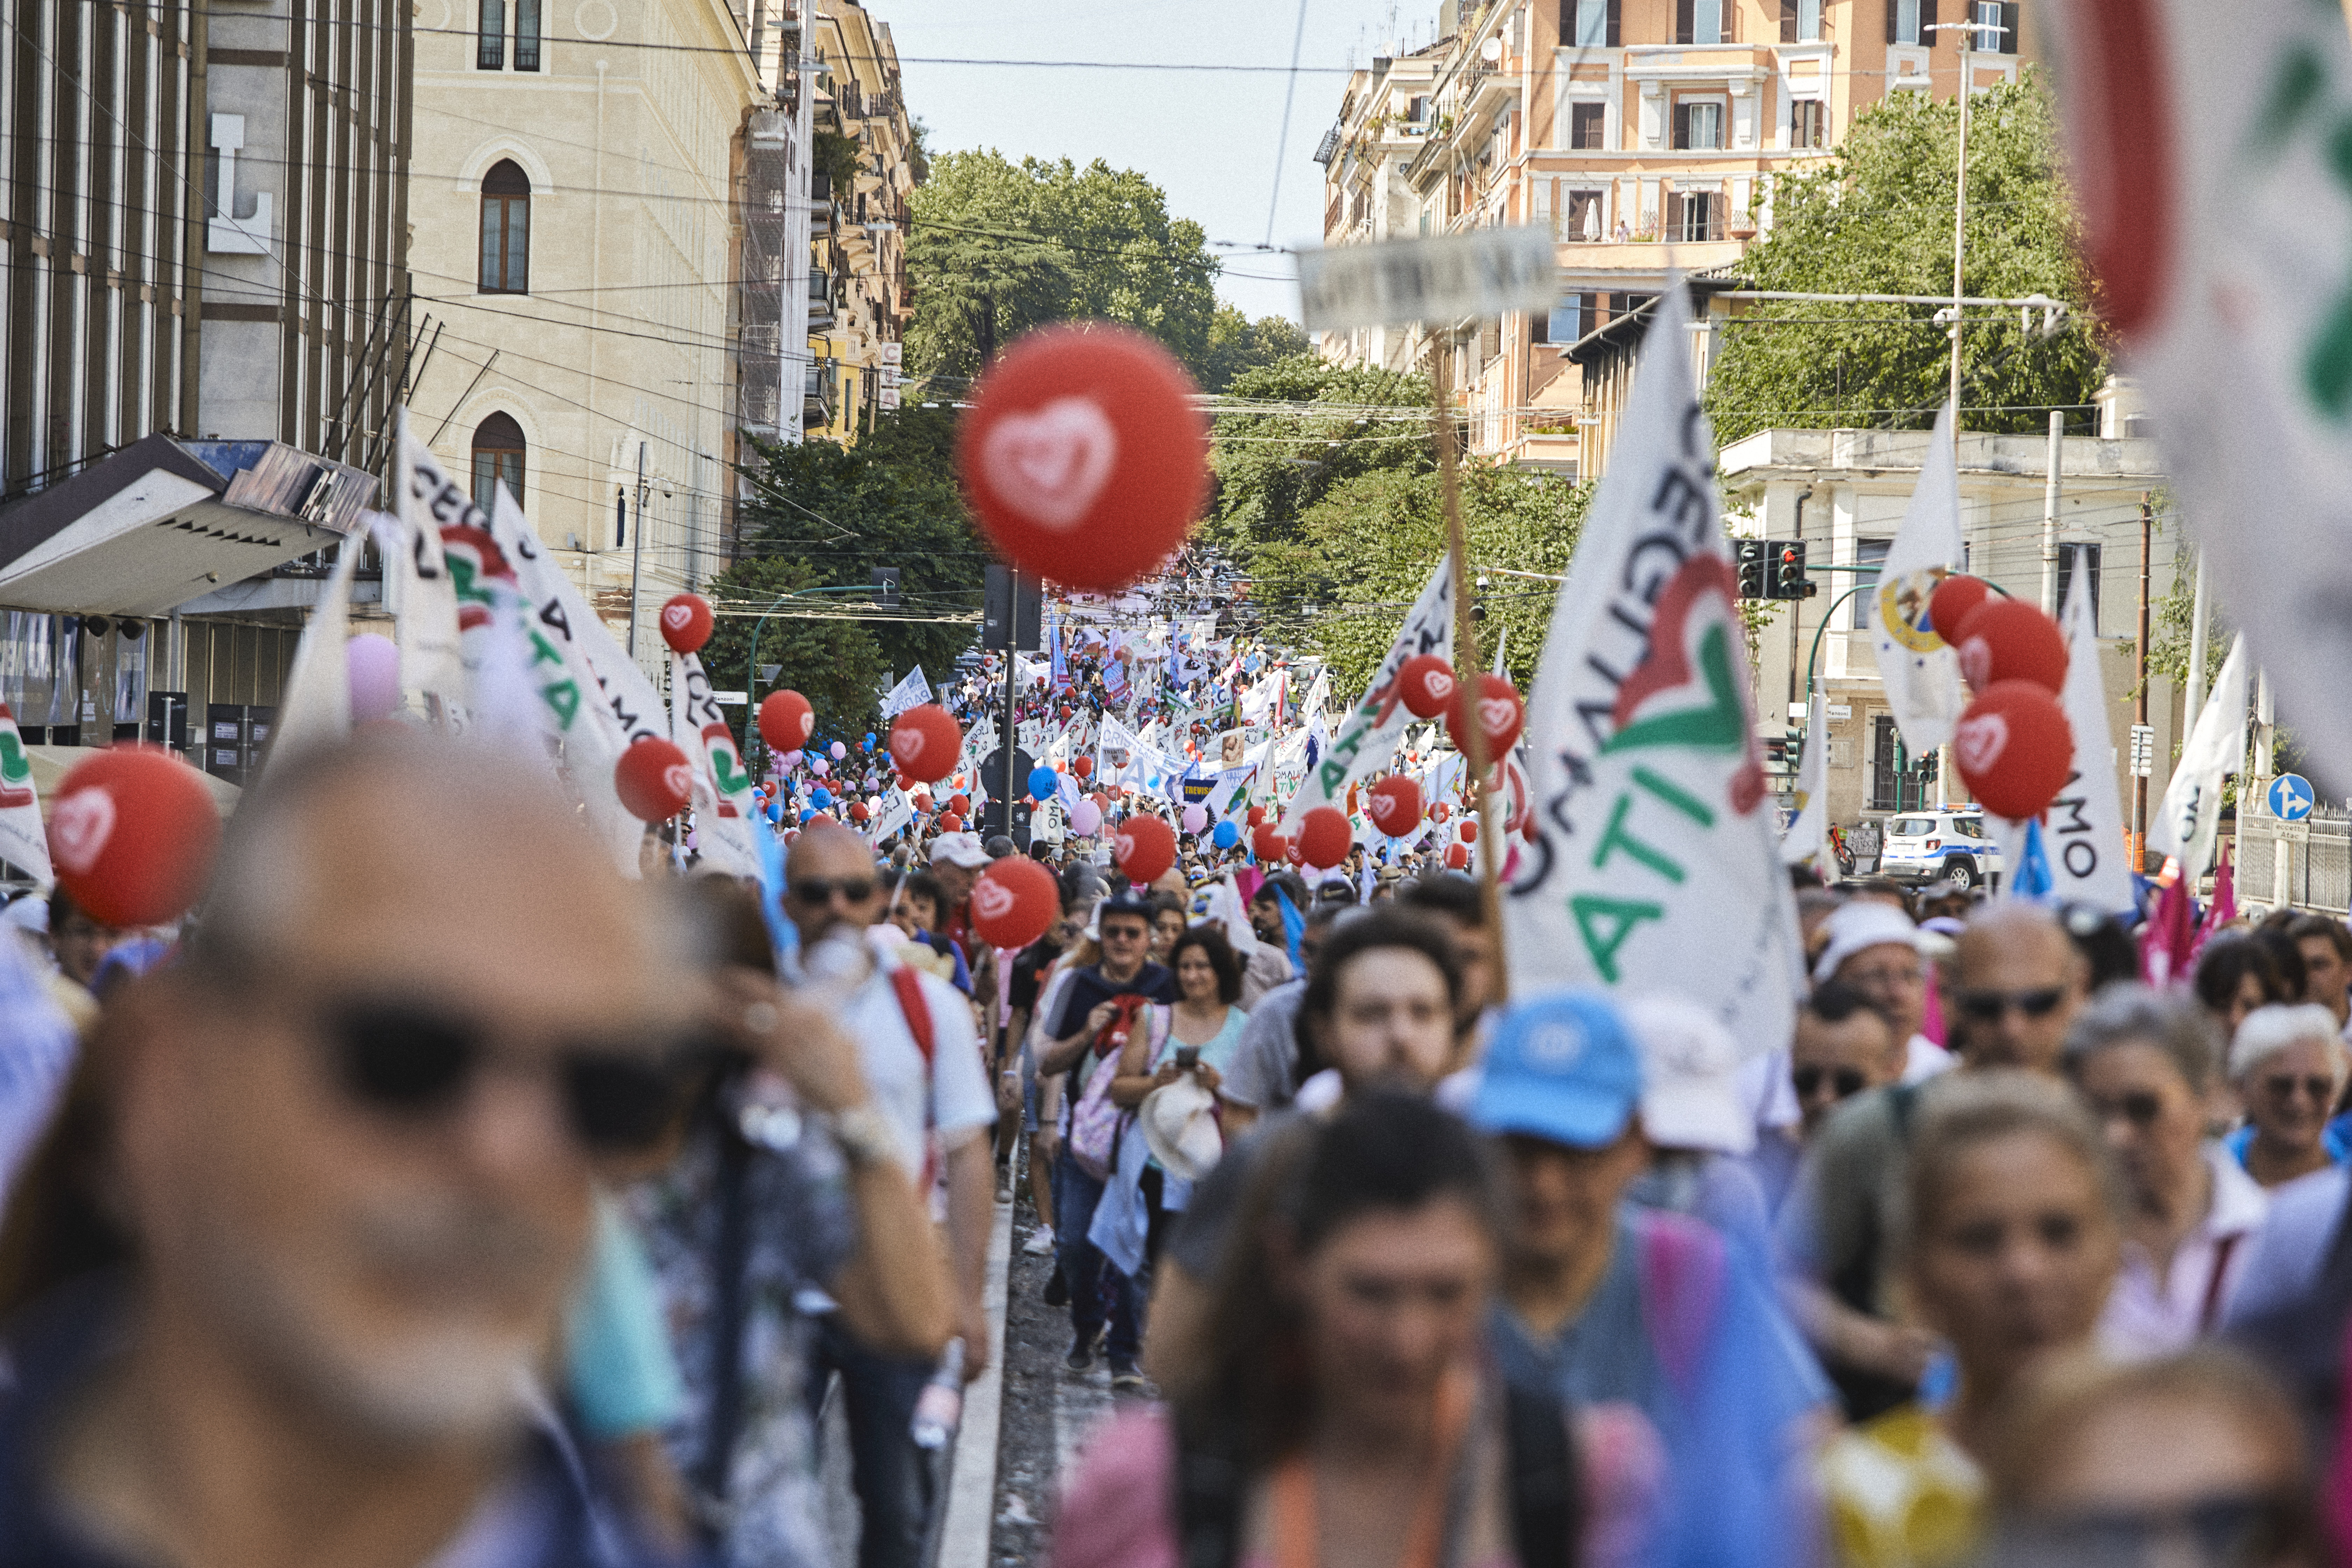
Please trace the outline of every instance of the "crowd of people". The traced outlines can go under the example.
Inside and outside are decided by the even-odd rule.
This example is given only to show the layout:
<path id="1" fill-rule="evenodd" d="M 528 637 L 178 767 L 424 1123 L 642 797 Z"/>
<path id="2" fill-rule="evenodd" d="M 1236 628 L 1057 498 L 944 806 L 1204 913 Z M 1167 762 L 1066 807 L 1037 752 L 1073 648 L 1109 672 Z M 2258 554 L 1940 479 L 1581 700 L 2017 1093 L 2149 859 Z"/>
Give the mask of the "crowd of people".
<path id="1" fill-rule="evenodd" d="M 1075 841 L 1050 847 L 1059 919 L 1018 952 L 987 947 L 970 907 L 979 872 L 1016 847 L 955 830 L 887 847 L 830 824 L 792 838 L 779 910 L 752 886 L 706 874 L 621 880 L 540 773 L 445 739 L 392 730 L 294 757 L 247 793 L 198 909 L 174 930 L 109 931 L 59 893 L 10 905 L 0 955 L 6 1217 L 0 1226 L 0 1564 L 926 1564 L 935 1549 L 957 1394 L 1000 1351 L 984 1281 L 995 1205 L 1011 1201 L 1069 1331 L 1061 1377 L 1108 1379 L 1117 1406 L 1061 1483 L 1051 1552 L 1066 1568 L 1168 1564 L 2321 1563 L 2352 1510 L 2338 1429 L 2352 1266 L 2347 1037 L 2352 930 L 2292 912 L 2216 931 L 2179 988 L 2144 984 L 2128 933 L 2097 912 L 1860 881 L 1798 890 L 1811 980 L 1787 1049 L 1761 1052 L 1679 999 L 1512 984 L 1476 882 L 1444 871 L 1363 879 L 1192 859 L 1139 886 Z M 857 1538 L 828 1538 L 814 1414 L 831 1388 L 846 1421 Z"/>

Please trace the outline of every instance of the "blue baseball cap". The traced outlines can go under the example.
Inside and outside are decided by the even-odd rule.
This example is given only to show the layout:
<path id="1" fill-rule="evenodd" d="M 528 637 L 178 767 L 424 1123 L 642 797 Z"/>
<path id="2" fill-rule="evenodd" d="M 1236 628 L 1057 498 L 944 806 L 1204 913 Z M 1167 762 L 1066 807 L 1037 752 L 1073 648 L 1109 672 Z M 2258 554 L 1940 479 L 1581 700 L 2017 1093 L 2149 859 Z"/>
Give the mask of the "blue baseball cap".
<path id="1" fill-rule="evenodd" d="M 1578 1148 L 1599 1148 L 1620 1138 L 1640 1102 L 1643 1082 L 1637 1046 L 1618 1007 L 1602 992 L 1562 987 L 1515 1001 L 1503 1011 L 1491 1035 L 1479 1086 L 1468 1116 L 1473 1124 L 1490 1133 L 1519 1133 Z"/>

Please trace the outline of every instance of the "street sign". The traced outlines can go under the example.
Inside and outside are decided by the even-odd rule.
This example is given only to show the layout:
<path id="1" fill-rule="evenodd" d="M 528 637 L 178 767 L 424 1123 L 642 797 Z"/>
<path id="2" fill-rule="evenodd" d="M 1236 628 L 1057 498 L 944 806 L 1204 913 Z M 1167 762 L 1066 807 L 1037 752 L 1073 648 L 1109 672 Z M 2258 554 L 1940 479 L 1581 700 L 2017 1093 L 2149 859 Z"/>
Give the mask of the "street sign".
<path id="1" fill-rule="evenodd" d="M 2152 726 L 2136 723 L 2130 727 L 2131 776 L 2147 778 L 2152 776 L 2154 731 Z"/>
<path id="2" fill-rule="evenodd" d="M 1548 310 L 1557 303 L 1557 266 L 1553 237 L 1548 226 L 1480 229 L 1463 235 L 1306 250 L 1298 258 L 1303 322 L 1308 331 L 1498 316 L 1511 310 Z"/>
<path id="3" fill-rule="evenodd" d="M 2280 820 L 2292 822 L 2304 820 L 2310 816 L 2315 802 L 2315 795 L 2310 783 L 2301 775 L 2290 773 L 2279 775 L 2272 781 L 2266 793 L 2266 799 L 2271 814 Z"/>
<path id="4" fill-rule="evenodd" d="M 748 702 L 748 693 L 740 690 L 715 690 L 710 693 L 712 700 L 719 705 L 732 706 L 742 706 Z"/>

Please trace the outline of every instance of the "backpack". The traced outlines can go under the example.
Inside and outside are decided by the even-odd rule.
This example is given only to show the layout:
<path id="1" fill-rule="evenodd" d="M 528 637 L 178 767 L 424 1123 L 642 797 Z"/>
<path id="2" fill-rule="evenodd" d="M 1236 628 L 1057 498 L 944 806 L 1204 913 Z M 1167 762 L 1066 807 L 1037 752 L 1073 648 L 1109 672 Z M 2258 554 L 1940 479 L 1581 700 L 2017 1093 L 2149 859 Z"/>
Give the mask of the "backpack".
<path id="1" fill-rule="evenodd" d="M 1130 1115 L 1108 1100 L 1109 1087 L 1118 1075 L 1117 1064 L 1139 1020 L 1165 1035 L 1164 1010 L 1151 1009 L 1143 997 L 1129 994 L 1114 999 L 1117 1013 L 1097 1036 L 1092 1050 L 1099 1064 L 1091 1072 L 1081 1098 L 1073 1110 L 1068 1146 L 1072 1158 L 1086 1173 L 1098 1181 L 1108 1181 L 1116 1169 L 1120 1134 Z"/>

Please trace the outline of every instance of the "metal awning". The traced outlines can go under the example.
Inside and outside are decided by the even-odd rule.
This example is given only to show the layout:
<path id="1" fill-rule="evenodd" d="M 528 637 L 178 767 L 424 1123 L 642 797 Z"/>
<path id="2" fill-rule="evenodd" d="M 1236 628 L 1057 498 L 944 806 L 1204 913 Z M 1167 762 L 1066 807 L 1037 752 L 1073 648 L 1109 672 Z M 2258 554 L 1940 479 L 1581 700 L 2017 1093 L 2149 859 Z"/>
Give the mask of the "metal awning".
<path id="1" fill-rule="evenodd" d="M 338 542 L 358 528 L 376 481 L 363 472 L 277 442 L 185 442 L 157 433 L 96 462 L 69 479 L 0 510 L 0 606 L 61 613 L 152 616 Z"/>

